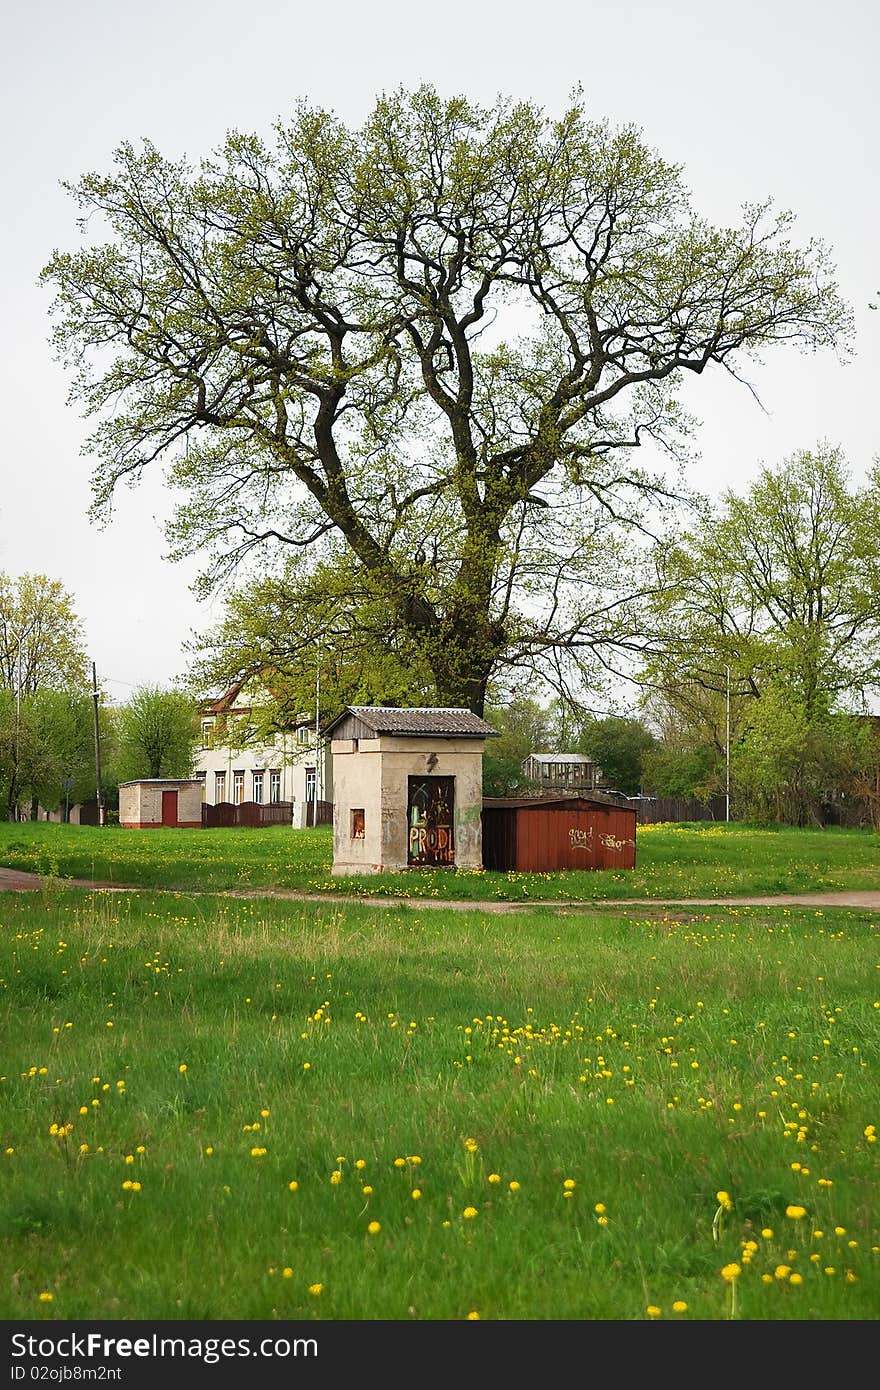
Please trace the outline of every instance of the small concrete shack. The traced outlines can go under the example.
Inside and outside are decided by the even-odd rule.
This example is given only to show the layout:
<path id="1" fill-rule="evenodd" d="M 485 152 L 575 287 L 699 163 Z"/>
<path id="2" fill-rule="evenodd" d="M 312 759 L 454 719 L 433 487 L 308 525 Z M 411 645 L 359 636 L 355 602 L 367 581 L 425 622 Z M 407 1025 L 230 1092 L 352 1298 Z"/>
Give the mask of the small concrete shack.
<path id="1" fill-rule="evenodd" d="M 142 779 L 119 784 L 119 819 L 121 827 L 138 829 L 153 828 L 202 828 L 202 781 L 193 779 Z"/>
<path id="2" fill-rule="evenodd" d="M 486 798 L 483 803 L 483 862 L 487 869 L 532 872 L 578 869 L 631 869 L 635 866 L 636 810 L 610 801 L 574 795 L 556 797 Z"/>
<path id="3" fill-rule="evenodd" d="M 481 868 L 482 755 L 485 739 L 498 734 L 486 721 L 464 708 L 429 708 L 347 707 L 323 732 L 332 739 L 334 790 L 334 874 L 375 873 L 425 867 Z"/>

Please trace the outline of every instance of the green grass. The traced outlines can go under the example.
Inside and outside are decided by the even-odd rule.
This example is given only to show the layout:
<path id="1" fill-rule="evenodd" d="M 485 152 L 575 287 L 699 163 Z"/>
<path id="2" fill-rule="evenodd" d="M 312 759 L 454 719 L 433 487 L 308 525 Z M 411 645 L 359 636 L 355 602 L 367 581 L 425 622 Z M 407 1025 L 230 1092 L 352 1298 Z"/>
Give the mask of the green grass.
<path id="1" fill-rule="evenodd" d="M 125 885 L 210 890 L 270 887 L 361 895 L 486 901 L 596 900 L 622 898 L 714 896 L 853 889 L 880 889 L 880 838 L 871 830 L 761 828 L 710 823 L 640 827 L 637 833 L 637 863 L 634 870 L 540 874 L 431 870 L 357 878 L 331 878 L 332 842 L 330 830 L 261 829 L 128 831 L 38 823 L 0 823 L 0 864 L 54 877 L 95 879 Z"/>
<path id="2" fill-rule="evenodd" d="M 367 905 L 75 892 L 50 879 L 41 894 L 0 895 L 0 1317 L 7 1319 L 441 1319 L 640 1320 L 655 1306 L 665 1319 L 874 1320 L 880 1305 L 877 1070 L 880 1005 L 877 922 L 868 913 L 775 908 L 582 913 L 562 907 L 512 916 Z M 721 1269 L 738 1265 L 735 1307 Z"/>

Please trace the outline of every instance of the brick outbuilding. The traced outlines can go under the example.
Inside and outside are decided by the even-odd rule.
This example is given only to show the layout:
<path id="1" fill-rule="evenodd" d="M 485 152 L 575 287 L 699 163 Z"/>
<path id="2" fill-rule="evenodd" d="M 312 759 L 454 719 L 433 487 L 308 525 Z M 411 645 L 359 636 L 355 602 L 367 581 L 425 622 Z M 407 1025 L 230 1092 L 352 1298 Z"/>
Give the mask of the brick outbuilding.
<path id="1" fill-rule="evenodd" d="M 194 779 L 140 779 L 119 784 L 119 811 L 120 825 L 125 828 L 202 828 L 202 781 Z"/>

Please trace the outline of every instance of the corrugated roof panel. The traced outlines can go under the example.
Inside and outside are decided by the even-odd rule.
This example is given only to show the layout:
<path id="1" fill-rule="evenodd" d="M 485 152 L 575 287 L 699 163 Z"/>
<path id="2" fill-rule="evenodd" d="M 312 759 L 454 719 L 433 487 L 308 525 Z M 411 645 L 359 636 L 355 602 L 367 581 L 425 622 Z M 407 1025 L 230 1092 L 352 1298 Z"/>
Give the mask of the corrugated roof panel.
<path id="1" fill-rule="evenodd" d="M 376 733 L 403 736 L 441 736 L 486 737 L 497 736 L 497 731 L 484 720 L 465 708 L 441 708 L 429 707 L 407 708 L 350 706 L 329 724 L 323 732 L 328 733 L 349 714 L 355 716 L 362 724 Z"/>

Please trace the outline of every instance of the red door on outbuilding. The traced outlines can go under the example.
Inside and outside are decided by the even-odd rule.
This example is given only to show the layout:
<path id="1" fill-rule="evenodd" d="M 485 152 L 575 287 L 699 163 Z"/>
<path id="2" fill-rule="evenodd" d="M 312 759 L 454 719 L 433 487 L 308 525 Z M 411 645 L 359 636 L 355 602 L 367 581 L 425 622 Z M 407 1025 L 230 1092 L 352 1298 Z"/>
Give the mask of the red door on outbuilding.
<path id="1" fill-rule="evenodd" d="M 162 825 L 173 828 L 178 826 L 178 792 L 174 790 L 162 790 Z"/>

